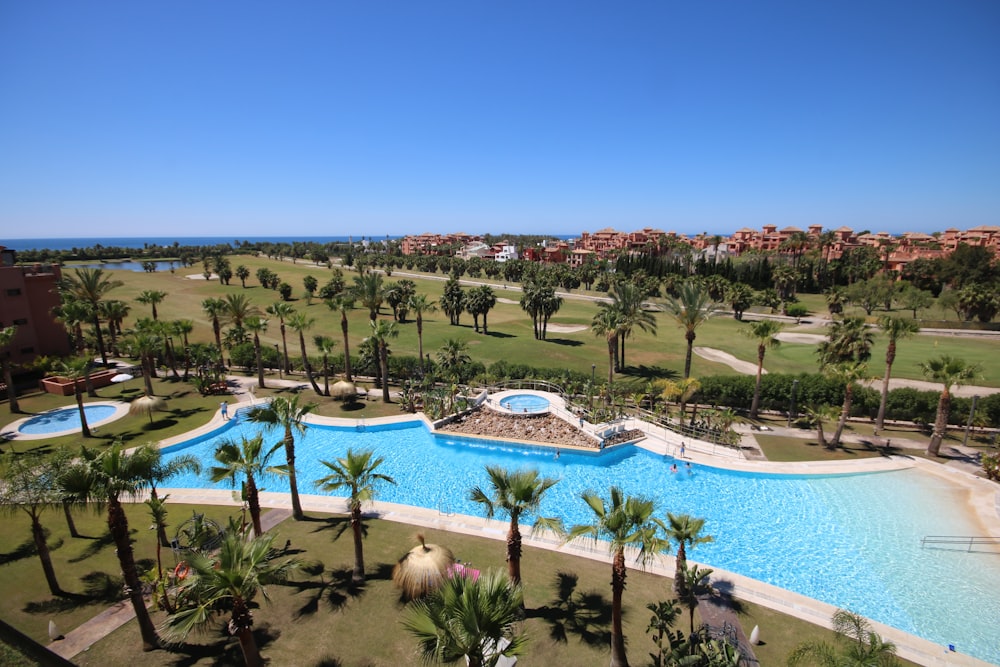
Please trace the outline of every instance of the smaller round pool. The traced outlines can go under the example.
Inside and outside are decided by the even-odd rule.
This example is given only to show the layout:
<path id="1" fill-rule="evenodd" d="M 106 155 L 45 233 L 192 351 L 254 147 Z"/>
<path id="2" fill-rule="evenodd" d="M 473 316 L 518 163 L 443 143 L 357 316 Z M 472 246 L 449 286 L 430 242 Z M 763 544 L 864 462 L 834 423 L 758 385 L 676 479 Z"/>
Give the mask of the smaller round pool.
<path id="1" fill-rule="evenodd" d="M 67 407 L 37 415 L 22 423 L 18 429 L 20 433 L 28 435 L 45 435 L 80 430 L 82 426 L 77 407 Z M 108 419 L 116 413 L 115 405 L 84 405 L 84 411 L 89 425 Z"/>
<path id="2" fill-rule="evenodd" d="M 501 399 L 499 402 L 502 407 L 516 413 L 530 413 L 543 412 L 548 410 L 550 405 L 549 401 L 543 397 L 531 394 L 515 394 Z"/>

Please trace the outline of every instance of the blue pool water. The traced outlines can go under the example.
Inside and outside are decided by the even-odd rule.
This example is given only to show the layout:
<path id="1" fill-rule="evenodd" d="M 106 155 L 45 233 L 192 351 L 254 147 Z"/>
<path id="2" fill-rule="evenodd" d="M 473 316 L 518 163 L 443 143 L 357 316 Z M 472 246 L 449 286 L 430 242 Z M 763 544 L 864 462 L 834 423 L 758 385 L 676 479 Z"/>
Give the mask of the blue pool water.
<path id="1" fill-rule="evenodd" d="M 20 433 L 31 435 L 43 435 L 75 430 L 80 430 L 82 426 L 77 407 L 68 407 L 36 415 L 25 422 L 17 429 Z M 113 406 L 109 405 L 85 405 L 84 410 L 89 426 L 113 415 L 117 409 Z"/>
<path id="2" fill-rule="evenodd" d="M 374 448 L 385 460 L 382 470 L 396 479 L 398 485 L 381 487 L 377 499 L 481 517 L 481 507 L 466 499 L 470 487 L 488 484 L 485 464 L 537 468 L 544 475 L 562 480 L 546 493 L 542 514 L 561 516 L 567 524 L 588 522 L 590 511 L 579 498 L 581 491 L 592 490 L 606 496 L 608 487 L 619 484 L 627 493 L 655 498 L 662 512 L 687 513 L 706 518 L 706 530 L 717 541 L 697 547 L 691 557 L 708 565 L 745 575 L 858 613 L 990 662 L 1000 662 L 1000 647 L 993 624 L 1000 615 L 1000 556 L 921 548 L 919 541 L 923 535 L 967 535 L 983 533 L 963 509 L 964 497 L 935 476 L 916 470 L 837 476 L 810 476 L 754 474 L 697 466 L 670 474 L 671 459 L 629 446 L 598 453 L 563 451 L 557 460 L 550 449 L 504 445 L 476 439 L 432 435 L 420 421 L 355 429 L 313 426 L 297 442 L 297 469 L 301 493 L 316 493 L 312 482 L 329 472 L 319 461 L 343 455 L 348 448 Z M 228 424 L 214 433 L 164 450 L 167 457 L 182 451 L 209 461 L 221 439 L 255 435 L 260 427 L 246 423 Z M 207 478 L 190 475 L 170 481 L 172 487 L 213 488 Z M 270 491 L 287 491 L 287 479 L 271 478 L 264 485 Z M 282 431 L 266 432 L 267 443 L 279 442 Z M 279 449 L 274 463 L 284 462 Z"/>
<path id="3" fill-rule="evenodd" d="M 515 394 L 502 399 L 499 402 L 501 406 L 513 412 L 527 412 L 529 413 L 546 411 L 549 407 L 549 401 L 543 397 L 531 394 Z"/>

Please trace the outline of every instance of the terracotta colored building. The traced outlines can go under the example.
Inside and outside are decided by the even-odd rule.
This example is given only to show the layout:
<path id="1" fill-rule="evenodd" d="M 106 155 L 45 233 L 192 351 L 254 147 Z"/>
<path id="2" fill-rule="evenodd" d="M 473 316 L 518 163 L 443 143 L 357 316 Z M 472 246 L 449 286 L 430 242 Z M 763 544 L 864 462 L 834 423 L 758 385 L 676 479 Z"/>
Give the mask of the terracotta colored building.
<path id="1" fill-rule="evenodd" d="M 55 286 L 61 278 L 61 270 L 58 265 L 40 264 L 29 266 L 17 266 L 15 252 L 0 245 L 0 327 L 18 326 L 18 332 L 9 350 L 13 364 L 28 363 L 39 355 L 66 355 L 70 353 L 69 338 L 65 329 L 56 322 L 50 311 L 61 303 Z"/>

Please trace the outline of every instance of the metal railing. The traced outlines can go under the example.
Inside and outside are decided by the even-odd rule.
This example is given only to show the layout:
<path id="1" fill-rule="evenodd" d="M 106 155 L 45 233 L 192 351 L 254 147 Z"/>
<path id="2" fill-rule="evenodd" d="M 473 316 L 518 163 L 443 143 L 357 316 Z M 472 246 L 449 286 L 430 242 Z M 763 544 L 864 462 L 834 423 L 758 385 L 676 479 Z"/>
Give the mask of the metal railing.
<path id="1" fill-rule="evenodd" d="M 971 552 L 975 546 L 996 546 L 1000 547 L 1000 536 L 944 536 L 933 535 L 921 537 L 921 546 L 926 547 L 929 545 L 945 545 L 958 547 L 965 546 L 967 552 Z M 1000 555 L 1000 551 L 996 551 L 997 554 Z"/>

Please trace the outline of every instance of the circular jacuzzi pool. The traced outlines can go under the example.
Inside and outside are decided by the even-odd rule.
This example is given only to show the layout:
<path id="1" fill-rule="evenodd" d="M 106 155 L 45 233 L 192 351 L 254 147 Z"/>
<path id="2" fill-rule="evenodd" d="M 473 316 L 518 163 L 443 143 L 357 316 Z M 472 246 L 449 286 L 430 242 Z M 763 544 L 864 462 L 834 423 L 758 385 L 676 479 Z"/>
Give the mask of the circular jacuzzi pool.
<path id="1" fill-rule="evenodd" d="M 532 394 L 516 394 L 505 397 L 499 401 L 500 406 L 514 413 L 533 413 L 544 412 L 548 410 L 550 406 L 548 399 Z"/>
<path id="2" fill-rule="evenodd" d="M 32 417 L 21 424 L 17 429 L 19 433 L 27 435 L 45 435 L 64 434 L 68 432 L 78 431 L 82 429 L 78 407 L 67 407 L 46 412 Z M 84 405 L 84 411 L 89 426 L 110 419 L 117 411 L 116 405 L 99 404 L 97 405 Z"/>

